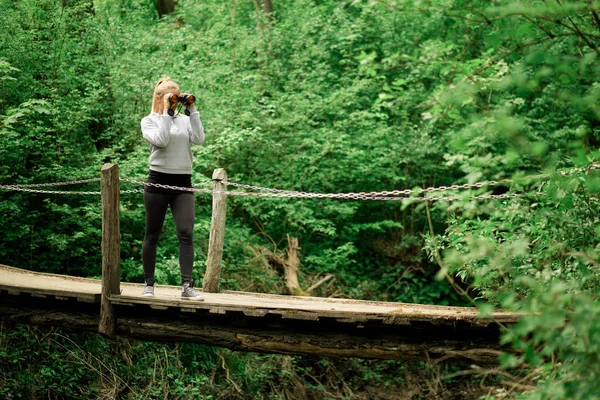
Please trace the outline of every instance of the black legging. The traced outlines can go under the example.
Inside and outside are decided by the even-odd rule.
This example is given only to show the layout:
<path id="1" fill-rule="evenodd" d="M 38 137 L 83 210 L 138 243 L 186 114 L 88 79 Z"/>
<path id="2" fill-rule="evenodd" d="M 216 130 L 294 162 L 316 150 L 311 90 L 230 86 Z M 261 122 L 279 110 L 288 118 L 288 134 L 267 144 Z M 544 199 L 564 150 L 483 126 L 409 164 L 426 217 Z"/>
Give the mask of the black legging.
<path id="1" fill-rule="evenodd" d="M 194 195 L 190 192 L 185 192 L 173 194 L 165 193 L 156 193 L 144 191 L 144 201 L 146 212 L 146 229 L 142 251 L 142 259 L 145 278 L 147 283 L 153 283 L 156 263 L 156 249 L 165 218 L 167 209 L 170 204 L 176 228 L 176 232 L 179 242 L 179 260 L 182 283 L 192 281 L 192 272 L 194 255 L 193 242 L 193 230 L 195 221 L 194 204 Z"/>

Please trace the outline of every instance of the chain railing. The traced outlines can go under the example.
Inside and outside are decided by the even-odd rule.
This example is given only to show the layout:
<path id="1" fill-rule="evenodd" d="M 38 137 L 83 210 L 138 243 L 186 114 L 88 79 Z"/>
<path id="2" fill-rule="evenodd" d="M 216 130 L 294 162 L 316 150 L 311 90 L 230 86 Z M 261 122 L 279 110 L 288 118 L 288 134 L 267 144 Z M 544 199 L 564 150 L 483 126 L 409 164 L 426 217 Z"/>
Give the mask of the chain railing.
<path id="1" fill-rule="evenodd" d="M 267 188 L 242 184 L 231 182 L 224 182 L 224 184 L 252 190 L 262 190 L 276 193 L 275 197 L 289 197 L 312 198 L 336 198 L 362 200 L 372 200 L 393 199 L 397 200 L 406 199 L 430 199 L 433 197 L 424 197 L 406 196 L 419 193 L 431 193 L 439 191 L 444 191 L 481 188 L 488 186 L 495 186 L 511 182 L 509 179 L 501 181 L 479 182 L 477 183 L 447 186 L 431 187 L 423 189 L 410 189 L 387 191 L 371 192 L 339 193 L 325 194 L 297 191 L 291 191 Z"/>
<path id="2" fill-rule="evenodd" d="M 39 189 L 38 188 L 65 186 L 70 186 L 74 185 L 91 183 L 100 181 L 100 178 L 92 178 L 90 179 L 79 180 L 51 183 L 29 184 L 22 184 L 0 185 L 0 190 L 22 192 L 39 194 L 76 195 L 101 195 L 101 191 L 66 191 Z M 143 193 L 143 189 L 135 189 L 133 190 L 121 190 L 119 194 Z M 194 184 L 194 186 L 204 186 L 211 185 L 211 182 L 203 182 L 198 184 Z M 128 181 L 122 179 L 122 181 Z"/>
<path id="3" fill-rule="evenodd" d="M 0 190 L 17 191 L 30 193 L 53 194 L 61 194 L 84 195 L 100 195 L 100 191 L 64 191 L 40 189 L 36 188 L 51 187 L 68 186 L 91 183 L 100 181 L 100 178 L 92 178 L 90 179 L 86 179 L 63 182 L 32 184 L 22 184 L 4 185 L 0 185 Z"/>
<path id="4" fill-rule="evenodd" d="M 268 197 L 279 198 L 312 198 L 321 199 L 325 198 L 334 199 L 363 200 L 386 201 L 408 201 L 406 200 L 418 201 L 459 200 L 465 198 L 460 196 L 442 196 L 434 197 L 404 196 L 386 196 L 389 194 L 407 194 L 416 193 L 416 190 L 378 192 L 340 193 L 314 193 L 308 192 L 290 191 L 239 184 L 233 184 L 230 182 L 223 182 L 223 184 L 249 189 L 258 190 L 267 190 L 267 193 L 257 192 L 231 191 L 216 191 L 208 189 L 198 189 L 191 187 L 181 187 L 137 181 L 129 179 L 122 179 L 121 181 L 128 183 L 170 190 L 174 190 L 210 194 L 218 194 L 232 196 Z M 474 184 L 446 186 L 424 189 L 423 192 L 446 191 L 460 188 L 460 186 L 480 188 L 486 186 L 485 183 Z M 506 193 L 497 195 L 489 194 L 478 195 L 469 197 L 469 199 L 489 199 L 512 198 L 522 195 Z"/>
<path id="5" fill-rule="evenodd" d="M 46 187 L 67 186 L 95 182 L 99 182 L 101 178 L 93 178 L 89 179 L 79 180 L 64 182 L 47 183 L 35 184 L 15 184 L 10 186 L 21 188 L 25 188 Z"/>
<path id="6" fill-rule="evenodd" d="M 444 201 L 494 199 L 504 199 L 520 197 L 524 193 L 481 194 L 470 196 L 452 194 L 445 196 L 427 196 L 427 194 L 439 192 L 453 192 L 472 189 L 476 190 L 486 187 L 493 187 L 515 183 L 516 179 L 506 179 L 433 187 L 385 191 L 365 192 L 330 193 L 318 193 L 270 188 L 227 181 L 222 182 L 223 184 L 249 191 L 215 191 L 211 189 L 196 188 L 202 186 L 209 186 L 212 182 L 204 182 L 195 184 L 191 187 L 182 187 L 158 184 L 129 179 L 121 178 L 120 182 L 147 187 L 148 186 L 172 190 L 206 194 L 219 194 L 231 196 L 314 199 L 337 199 L 371 201 Z M 67 191 L 40 189 L 47 187 L 69 186 L 99 182 L 100 178 L 87 179 L 52 183 L 0 185 L 0 190 L 44 194 L 71 195 L 101 195 L 100 191 Z M 559 172 L 562 176 L 566 176 L 577 173 L 600 169 L 600 164 L 594 164 L 584 168 L 573 168 L 568 171 Z M 549 178 L 551 174 L 540 174 L 521 178 L 520 180 Z M 143 193 L 144 189 L 135 189 L 131 190 L 120 190 L 120 194 L 132 194 Z"/>

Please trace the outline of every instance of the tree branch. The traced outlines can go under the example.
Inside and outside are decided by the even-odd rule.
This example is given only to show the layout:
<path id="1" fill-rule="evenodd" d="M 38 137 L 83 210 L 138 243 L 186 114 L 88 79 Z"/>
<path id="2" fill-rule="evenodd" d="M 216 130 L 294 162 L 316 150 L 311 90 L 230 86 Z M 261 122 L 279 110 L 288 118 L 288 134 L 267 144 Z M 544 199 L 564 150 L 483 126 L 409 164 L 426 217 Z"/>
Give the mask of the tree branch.
<path id="1" fill-rule="evenodd" d="M 333 275 L 332 274 L 328 274 L 328 275 L 321 279 L 317 282 L 304 291 L 305 293 L 310 294 L 310 292 L 318 287 L 333 277 Z"/>
<path id="2" fill-rule="evenodd" d="M 570 16 L 568 18 L 571 23 L 575 29 L 578 35 L 579 36 L 585 41 L 587 45 L 591 48 L 600 56 L 600 52 L 597 46 L 593 43 L 589 41 L 588 37 L 584 34 L 582 32 L 579 28 L 574 22 Z"/>
<path id="3" fill-rule="evenodd" d="M 591 10 L 592 15 L 595 22 L 598 28 L 600 29 L 600 18 L 598 14 L 595 10 Z"/>
<path id="4" fill-rule="evenodd" d="M 546 37 L 522 44 L 517 45 L 517 47 L 512 50 L 507 52 L 500 56 L 495 58 L 476 70 L 464 79 L 471 79 L 478 74 L 493 65 L 502 60 L 523 49 L 524 48 L 543 43 L 550 40 L 550 37 Z M 572 36 L 579 36 L 574 33 L 566 33 L 564 34 L 555 34 L 553 38 Z"/>
<path id="5" fill-rule="evenodd" d="M 545 33 L 552 39 L 554 39 L 555 36 L 553 32 L 550 31 L 536 21 L 529 17 L 529 16 L 522 14 L 522 17 L 528 21 L 535 25 Z"/>
<path id="6" fill-rule="evenodd" d="M 408 12 L 429 13 L 440 14 L 447 17 L 454 18 L 462 19 L 468 21 L 480 23 L 484 23 L 489 25 L 493 22 L 482 13 L 473 10 L 455 9 L 451 9 L 451 11 L 466 11 L 478 15 L 484 19 L 475 19 L 466 17 L 459 14 L 451 14 L 445 11 L 436 9 L 428 8 L 413 8 L 399 7 L 393 4 L 388 3 L 384 0 L 379 0 L 379 3 L 398 11 Z"/>
<path id="7" fill-rule="evenodd" d="M 577 34 L 577 30 L 571 26 L 568 25 L 559 20 L 557 20 L 547 17 L 538 17 L 541 19 L 551 22 L 567 29 Z M 599 39 L 600 39 L 600 35 L 597 35 L 585 32 L 582 32 L 582 34 L 590 38 Z"/>
<path id="8" fill-rule="evenodd" d="M 575 23 L 571 17 L 572 16 L 567 16 L 568 20 L 572 23 L 571 24 L 579 36 L 585 41 L 587 45 L 591 48 L 600 56 L 600 52 L 596 46 L 596 45 L 589 41 L 586 35 L 584 35 L 577 25 Z M 561 1 L 562 0 L 556 0 L 558 4 L 562 7 L 563 5 Z"/>

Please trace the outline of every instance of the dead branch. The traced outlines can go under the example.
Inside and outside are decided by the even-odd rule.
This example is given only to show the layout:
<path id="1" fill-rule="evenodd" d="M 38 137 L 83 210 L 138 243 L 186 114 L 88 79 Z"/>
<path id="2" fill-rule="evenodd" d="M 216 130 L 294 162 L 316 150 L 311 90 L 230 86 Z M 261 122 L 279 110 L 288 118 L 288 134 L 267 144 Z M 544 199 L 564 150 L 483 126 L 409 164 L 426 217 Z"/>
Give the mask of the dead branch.
<path id="1" fill-rule="evenodd" d="M 318 287 L 333 277 L 333 275 L 332 274 L 328 274 L 328 275 L 321 279 L 317 282 L 304 291 L 306 292 L 304 293 L 310 294 L 310 292 Z"/>
<path id="2" fill-rule="evenodd" d="M 277 267 L 283 272 L 287 294 L 301 296 L 308 295 L 300 286 L 298 280 L 299 262 L 299 258 L 298 254 L 300 249 L 297 238 L 294 238 L 287 235 L 288 245 L 287 254 L 285 255 L 278 251 L 272 251 L 265 248 L 261 248 L 261 251 L 268 257 L 269 261 Z"/>

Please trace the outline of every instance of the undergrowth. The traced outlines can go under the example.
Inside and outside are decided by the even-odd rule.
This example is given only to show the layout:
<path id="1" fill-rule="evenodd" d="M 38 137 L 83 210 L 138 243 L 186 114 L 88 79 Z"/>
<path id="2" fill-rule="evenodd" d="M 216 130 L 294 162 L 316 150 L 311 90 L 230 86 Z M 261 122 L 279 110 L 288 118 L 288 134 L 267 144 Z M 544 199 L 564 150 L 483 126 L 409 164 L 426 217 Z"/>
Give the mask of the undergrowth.
<path id="1" fill-rule="evenodd" d="M 481 386 L 479 380 L 464 376 L 452 377 L 462 368 L 448 364 L 437 365 L 419 362 L 368 360 L 352 358 L 341 359 L 235 352 L 225 349 L 195 344 L 170 344 L 146 342 L 124 339 L 109 341 L 94 333 L 68 332 L 55 328 L 2 324 L 0 331 L 0 398 L 5 399 L 197 399 L 269 399 L 276 400 L 341 399 L 455 399 L 474 398 L 498 390 L 490 379 Z"/>

